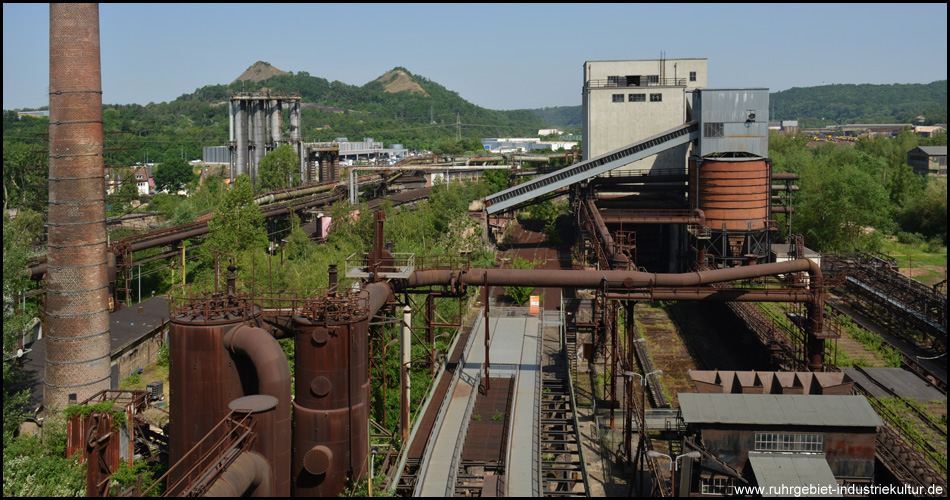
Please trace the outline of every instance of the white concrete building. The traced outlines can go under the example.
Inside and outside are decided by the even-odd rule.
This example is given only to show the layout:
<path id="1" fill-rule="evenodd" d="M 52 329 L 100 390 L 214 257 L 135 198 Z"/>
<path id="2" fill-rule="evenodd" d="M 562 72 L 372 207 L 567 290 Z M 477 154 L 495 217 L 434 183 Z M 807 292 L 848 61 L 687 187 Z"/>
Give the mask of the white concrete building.
<path id="1" fill-rule="evenodd" d="M 692 91 L 707 87 L 707 59 L 703 58 L 616 61 L 588 61 L 584 63 L 582 96 L 584 160 L 604 154 L 680 125 L 691 119 Z M 689 145 L 685 145 L 628 165 L 625 169 L 685 168 Z"/>

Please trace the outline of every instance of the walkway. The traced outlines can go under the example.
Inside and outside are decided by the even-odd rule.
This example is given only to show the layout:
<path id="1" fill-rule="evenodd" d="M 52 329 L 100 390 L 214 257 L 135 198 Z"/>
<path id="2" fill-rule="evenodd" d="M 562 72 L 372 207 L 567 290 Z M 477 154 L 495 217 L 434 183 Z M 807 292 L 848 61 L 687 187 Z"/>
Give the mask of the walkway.
<path id="1" fill-rule="evenodd" d="M 489 321 L 491 341 L 489 351 L 489 374 L 492 378 L 509 377 L 516 379 L 512 407 L 507 460 L 508 496 L 534 496 L 537 491 L 538 467 L 537 418 L 540 377 L 540 345 L 541 323 L 539 318 L 526 315 L 526 309 L 495 310 Z M 453 387 L 442 404 L 441 417 L 436 423 L 419 475 L 419 481 L 415 494 L 421 496 L 453 496 L 458 463 L 471 415 L 471 409 L 484 373 L 485 348 L 484 343 L 484 318 L 480 317 L 473 330 Z"/>

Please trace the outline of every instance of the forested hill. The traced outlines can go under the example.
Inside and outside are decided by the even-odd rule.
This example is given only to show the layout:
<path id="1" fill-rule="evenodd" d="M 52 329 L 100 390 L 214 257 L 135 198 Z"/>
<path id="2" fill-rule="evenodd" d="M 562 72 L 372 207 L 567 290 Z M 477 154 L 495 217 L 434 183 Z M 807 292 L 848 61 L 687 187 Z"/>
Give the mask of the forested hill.
<path id="1" fill-rule="evenodd" d="M 299 92 L 302 98 L 304 132 L 306 140 L 321 141 L 346 136 L 353 140 L 361 140 L 364 136 L 385 142 L 400 142 L 410 148 L 423 148 L 427 142 L 454 139 L 458 128 L 464 138 L 526 135 L 533 136 L 547 124 L 541 118 L 527 110 L 502 111 L 486 109 L 466 101 L 457 93 L 401 67 L 396 67 L 379 78 L 361 86 L 351 85 L 314 76 L 304 71 L 278 75 L 259 81 L 247 80 L 234 82 L 228 85 L 210 85 L 179 97 L 175 102 L 200 102 L 222 107 L 233 91 L 258 91 L 265 87 L 273 92 Z"/>
<path id="2" fill-rule="evenodd" d="M 897 84 L 885 85 L 863 84 L 842 84 L 790 89 L 770 94 L 771 108 L 770 119 L 774 121 L 783 120 L 799 120 L 801 126 L 808 128 L 836 124 L 855 123 L 915 123 L 916 116 L 924 115 L 926 124 L 947 123 L 947 79 L 926 84 Z M 560 127 L 580 126 L 582 111 L 581 105 L 535 109 L 530 110 L 548 122 L 551 126 Z"/>
<path id="3" fill-rule="evenodd" d="M 790 89 L 770 94 L 771 120 L 799 120 L 802 127 L 807 128 L 837 124 L 856 123 L 915 123 L 916 117 L 922 115 L 927 125 L 947 122 L 947 80 L 940 80 L 927 84 L 897 84 L 883 85 L 861 84 L 840 84 Z"/>

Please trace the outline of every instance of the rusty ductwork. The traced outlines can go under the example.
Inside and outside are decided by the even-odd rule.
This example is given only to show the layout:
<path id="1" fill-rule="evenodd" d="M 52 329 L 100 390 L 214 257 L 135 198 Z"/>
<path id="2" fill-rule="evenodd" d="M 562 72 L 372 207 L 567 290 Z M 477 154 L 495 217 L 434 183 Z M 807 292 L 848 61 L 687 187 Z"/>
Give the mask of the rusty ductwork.
<path id="1" fill-rule="evenodd" d="M 258 491 L 270 491 L 270 465 L 262 456 L 254 452 L 242 452 L 238 457 L 205 492 L 203 496 L 212 497 L 270 496 L 272 495 L 253 495 Z"/>
<path id="2" fill-rule="evenodd" d="M 491 269 L 469 269 L 461 272 L 461 282 L 466 285 L 482 285 L 483 276 L 487 275 L 489 286 L 527 286 L 544 287 L 599 288 L 605 279 L 609 288 L 682 287 L 692 287 L 737 280 L 800 272 L 807 272 L 813 280 L 820 281 L 821 271 L 817 264 L 807 259 L 799 259 L 785 262 L 675 274 L 665 274 L 634 271 L 608 270 L 589 271 L 579 270 L 547 270 Z M 453 270 L 427 270 L 414 272 L 406 281 L 407 288 L 440 285 L 447 285 L 458 272 Z"/>
<path id="3" fill-rule="evenodd" d="M 100 56 L 98 4 L 50 4 L 49 187 L 47 310 L 46 315 L 47 341 L 44 403 L 50 407 L 63 407 L 75 394 L 75 401 L 81 401 L 110 386 L 109 287 L 108 282 Z"/>
<path id="4" fill-rule="evenodd" d="M 634 291 L 646 289 L 652 290 L 649 294 L 644 294 L 642 299 L 683 300 L 702 300 L 706 299 L 764 301 L 800 301 L 809 303 L 809 316 L 807 325 L 809 370 L 821 371 L 824 339 L 829 338 L 824 330 L 823 318 L 824 294 L 821 270 L 817 264 L 805 258 L 791 261 L 677 274 L 663 274 L 632 271 L 608 270 L 589 271 L 571 270 L 470 269 L 466 270 L 435 270 L 415 271 L 405 282 L 405 288 L 432 286 L 453 286 L 457 283 L 469 285 L 557 287 L 597 289 L 606 286 L 613 294 L 631 292 L 627 299 L 636 299 Z M 794 273 L 805 272 L 809 275 L 808 293 L 756 292 L 752 294 L 726 293 L 720 290 L 684 290 L 687 288 L 738 280 Z M 656 293 L 655 289 L 667 289 Z"/>
<path id="5" fill-rule="evenodd" d="M 271 396 L 277 399 L 273 439 L 260 441 L 255 444 L 255 450 L 262 454 L 272 464 L 275 475 L 272 494 L 276 496 L 290 496 L 291 434 L 291 376 L 287 358 L 276 339 L 263 329 L 246 325 L 238 325 L 225 334 L 222 342 L 230 352 L 247 358 L 253 366 L 257 381 L 245 383 L 245 393 Z M 255 382 L 258 387 L 248 387 Z"/>

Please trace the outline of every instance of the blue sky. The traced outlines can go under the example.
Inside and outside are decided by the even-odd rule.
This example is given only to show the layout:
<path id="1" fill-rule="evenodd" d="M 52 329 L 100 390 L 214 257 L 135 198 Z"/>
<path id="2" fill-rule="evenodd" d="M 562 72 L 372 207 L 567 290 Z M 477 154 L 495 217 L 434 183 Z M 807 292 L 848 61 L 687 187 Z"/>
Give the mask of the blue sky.
<path id="1" fill-rule="evenodd" d="M 579 105 L 584 60 L 655 59 L 664 50 L 667 58 L 708 58 L 709 87 L 769 87 L 772 91 L 834 83 L 926 83 L 947 78 L 947 4 L 661 4 L 255 4 L 230 3 L 226 4 L 99 4 L 104 102 L 122 104 L 170 101 L 205 85 L 231 82 L 255 61 L 264 60 L 285 71 L 308 71 L 311 75 L 361 86 L 399 65 L 455 91 L 470 102 L 493 110 Z M 49 41 L 48 4 L 3 4 L 3 110 L 48 105 Z"/>

